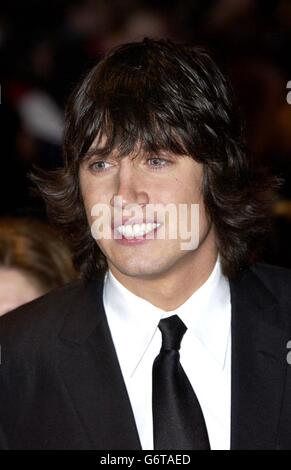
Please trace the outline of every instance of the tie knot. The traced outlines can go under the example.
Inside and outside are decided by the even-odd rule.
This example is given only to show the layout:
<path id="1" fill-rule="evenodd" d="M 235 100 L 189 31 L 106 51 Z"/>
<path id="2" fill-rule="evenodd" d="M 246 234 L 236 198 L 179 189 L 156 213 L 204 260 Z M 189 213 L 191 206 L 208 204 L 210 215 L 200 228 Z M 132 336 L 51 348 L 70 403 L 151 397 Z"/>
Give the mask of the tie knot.
<path id="1" fill-rule="evenodd" d="M 181 319 L 176 315 L 174 315 L 167 318 L 160 320 L 160 321 L 158 326 L 162 334 L 162 345 L 161 350 L 174 350 L 179 351 L 184 333 L 186 332 L 187 328 Z"/>

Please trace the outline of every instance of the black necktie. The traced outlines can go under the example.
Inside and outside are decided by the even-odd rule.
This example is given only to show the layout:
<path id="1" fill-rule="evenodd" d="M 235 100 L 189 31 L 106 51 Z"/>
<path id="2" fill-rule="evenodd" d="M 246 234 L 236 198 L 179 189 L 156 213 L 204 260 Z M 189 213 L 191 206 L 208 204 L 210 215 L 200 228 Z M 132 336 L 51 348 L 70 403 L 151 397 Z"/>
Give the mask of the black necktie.
<path id="1" fill-rule="evenodd" d="M 180 363 L 180 355 L 179 351 L 182 338 L 187 328 L 178 316 L 174 315 L 160 321 L 158 325 L 162 333 L 162 344 L 160 352 L 156 358 L 153 365 L 153 403 L 154 449 L 165 450 L 209 450 L 210 446 L 206 426 L 200 405 L 192 387 Z"/>

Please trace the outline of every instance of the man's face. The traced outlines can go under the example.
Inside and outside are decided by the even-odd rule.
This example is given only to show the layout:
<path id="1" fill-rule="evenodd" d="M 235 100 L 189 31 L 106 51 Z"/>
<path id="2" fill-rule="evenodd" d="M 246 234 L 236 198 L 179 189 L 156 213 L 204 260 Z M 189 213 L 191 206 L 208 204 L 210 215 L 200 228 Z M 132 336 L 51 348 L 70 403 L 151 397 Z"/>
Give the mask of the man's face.
<path id="1" fill-rule="evenodd" d="M 126 224 L 133 213 L 128 210 L 128 204 L 133 204 L 140 209 L 143 218 L 142 222 L 149 222 L 146 218 L 146 210 L 152 204 L 159 204 L 161 208 L 170 204 L 177 208 L 177 222 L 181 222 L 179 215 L 180 203 L 189 209 L 186 218 L 188 233 L 193 226 L 190 209 L 192 204 L 199 204 L 199 221 L 198 246 L 193 250 L 181 250 L 182 239 L 178 227 L 176 240 L 169 237 L 169 226 L 175 222 L 167 213 L 162 222 L 150 239 L 140 236 L 136 239 L 126 240 L 117 240 L 113 238 L 113 231 L 111 239 L 97 239 L 98 246 L 106 257 L 110 269 L 115 274 L 121 273 L 125 276 L 155 279 L 185 263 L 189 263 L 205 243 L 212 230 L 211 226 L 206 216 L 202 192 L 203 166 L 191 158 L 174 155 L 166 151 L 157 155 L 144 155 L 141 151 L 135 159 L 131 155 L 118 159 L 112 155 L 107 158 L 93 157 L 81 164 L 79 176 L 81 191 L 88 220 L 91 227 L 95 219 L 91 214 L 92 207 L 98 204 L 106 204 L 109 208 L 114 223 L 114 197 L 118 196 L 122 203 L 115 209 Z M 164 239 L 160 239 L 158 234 L 163 229 L 165 234 Z M 154 220 L 158 223 L 162 221 L 159 212 Z M 185 215 L 183 219 L 185 227 Z"/>

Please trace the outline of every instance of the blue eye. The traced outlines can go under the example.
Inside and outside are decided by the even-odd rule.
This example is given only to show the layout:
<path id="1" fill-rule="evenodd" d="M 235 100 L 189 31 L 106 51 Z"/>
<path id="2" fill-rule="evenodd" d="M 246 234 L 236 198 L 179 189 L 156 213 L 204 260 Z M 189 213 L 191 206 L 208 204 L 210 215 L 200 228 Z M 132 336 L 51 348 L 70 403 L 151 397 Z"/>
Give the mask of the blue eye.
<path id="1" fill-rule="evenodd" d="M 105 165 L 109 165 L 110 168 L 110 164 L 107 162 L 103 161 L 99 160 L 101 161 L 96 161 L 89 165 L 89 167 L 92 171 L 97 172 L 103 172 L 108 170 L 109 168 L 107 167 L 106 169 Z M 103 167 L 100 166 L 103 165 Z"/>
<path id="2" fill-rule="evenodd" d="M 150 169 L 155 171 L 157 170 L 161 170 L 171 164 L 171 161 L 164 158 L 158 157 L 152 157 L 146 159 L 146 163 L 150 168 Z M 92 172 L 97 173 L 103 173 L 109 170 L 110 170 L 113 165 L 108 162 L 104 160 L 94 160 L 89 166 L 89 168 Z"/>
<path id="3" fill-rule="evenodd" d="M 149 166 L 154 170 L 158 170 L 162 168 L 163 168 L 169 164 L 171 162 L 163 158 L 157 157 L 154 157 L 147 159 L 147 162 L 153 162 L 154 164 Z"/>

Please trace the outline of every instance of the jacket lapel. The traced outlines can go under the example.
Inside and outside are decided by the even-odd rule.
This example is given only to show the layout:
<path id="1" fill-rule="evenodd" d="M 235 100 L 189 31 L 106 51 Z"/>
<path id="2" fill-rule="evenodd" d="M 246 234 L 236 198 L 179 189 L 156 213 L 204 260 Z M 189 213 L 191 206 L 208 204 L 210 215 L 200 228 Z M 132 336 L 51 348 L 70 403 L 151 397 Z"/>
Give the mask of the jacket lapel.
<path id="1" fill-rule="evenodd" d="M 60 373 L 85 431 L 89 434 L 90 448 L 108 450 L 117 449 L 141 449 L 134 417 L 108 325 L 103 305 L 103 280 L 98 283 L 94 280 L 82 284 L 78 293 L 73 301 L 60 336 L 59 367 Z"/>
<path id="2" fill-rule="evenodd" d="M 242 276 L 230 282 L 232 310 L 232 370 L 231 445 L 231 449 L 275 449 L 277 445 L 278 426 L 283 395 L 283 387 L 287 367 L 286 354 L 287 333 L 280 321 L 282 317 L 277 300 L 253 270 L 246 270 Z"/>
<path id="3" fill-rule="evenodd" d="M 281 317 L 277 300 L 253 270 L 246 270 L 240 277 L 230 281 L 232 314 L 232 368 L 231 391 L 232 396 L 231 415 L 231 449 L 273 449 L 277 447 L 277 438 L 285 375 L 287 370 L 286 349 L 288 334 L 280 321 Z M 90 441 L 89 448 L 98 449 L 119 450 L 123 449 L 133 450 L 141 448 L 134 417 L 105 314 L 103 303 L 103 281 L 83 282 L 75 293 L 61 333 L 58 353 L 60 374 L 77 413 Z"/>

